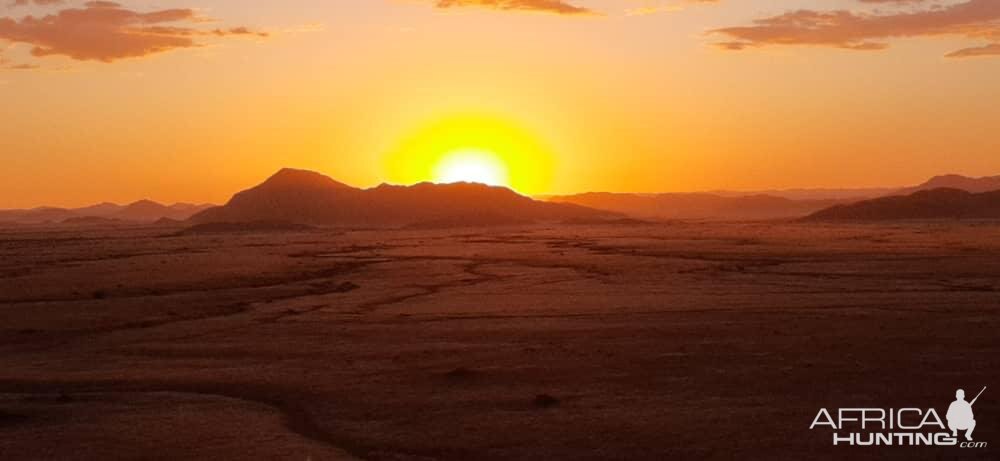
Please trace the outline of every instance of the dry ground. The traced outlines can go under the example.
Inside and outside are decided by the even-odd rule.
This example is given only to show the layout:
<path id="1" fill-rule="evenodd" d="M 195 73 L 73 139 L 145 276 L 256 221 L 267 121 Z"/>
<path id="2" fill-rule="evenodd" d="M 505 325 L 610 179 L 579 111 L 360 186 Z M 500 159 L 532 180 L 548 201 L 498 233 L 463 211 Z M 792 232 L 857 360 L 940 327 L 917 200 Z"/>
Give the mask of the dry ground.
<path id="1" fill-rule="evenodd" d="M 666 223 L 662 224 L 407 231 L 336 231 L 178 236 L 156 228 L 74 230 L 12 229 L 0 231 L 0 459 L 370 459 L 374 460 L 791 459 L 997 459 L 1000 448 L 1000 224 L 823 225 Z M 934 405 L 942 415 L 956 388 L 977 389 L 994 385 L 976 405 L 978 439 L 998 446 L 975 450 L 892 447 L 888 449 L 832 447 L 830 431 L 807 429 L 819 407 Z"/>

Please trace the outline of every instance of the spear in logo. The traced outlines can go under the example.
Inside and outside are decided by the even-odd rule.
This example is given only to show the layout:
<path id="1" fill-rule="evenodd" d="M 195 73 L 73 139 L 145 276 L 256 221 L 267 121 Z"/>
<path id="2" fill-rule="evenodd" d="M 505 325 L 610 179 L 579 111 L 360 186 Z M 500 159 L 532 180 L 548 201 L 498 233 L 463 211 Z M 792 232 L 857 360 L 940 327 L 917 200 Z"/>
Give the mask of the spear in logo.
<path id="1" fill-rule="evenodd" d="M 984 386 L 984 387 L 980 392 L 969 404 L 970 406 L 974 405 L 974 404 L 976 401 L 982 394 L 986 389 L 986 386 Z"/>

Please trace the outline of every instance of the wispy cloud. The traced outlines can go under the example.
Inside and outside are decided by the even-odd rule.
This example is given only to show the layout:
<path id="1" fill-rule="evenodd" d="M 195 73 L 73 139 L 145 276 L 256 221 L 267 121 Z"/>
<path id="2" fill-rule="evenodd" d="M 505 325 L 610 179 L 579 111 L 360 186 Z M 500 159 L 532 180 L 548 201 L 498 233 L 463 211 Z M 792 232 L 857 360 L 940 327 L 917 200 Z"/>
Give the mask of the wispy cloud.
<path id="1" fill-rule="evenodd" d="M 51 5 L 55 5 L 64 3 L 64 0 L 14 0 L 8 5 L 11 7 L 15 7 L 33 5 L 46 6 Z"/>
<path id="2" fill-rule="evenodd" d="M 432 0 L 436 8 L 444 9 L 468 7 L 474 7 L 505 11 L 539 12 L 563 15 L 595 15 L 600 13 L 585 7 L 579 6 L 565 0 Z"/>
<path id="3" fill-rule="evenodd" d="M 956 58 L 991 56 L 1000 56 L 1000 43 L 993 43 L 982 46 L 966 48 L 948 54 L 947 57 Z"/>
<path id="4" fill-rule="evenodd" d="M 775 45 L 804 45 L 825 46 L 856 50 L 878 50 L 887 48 L 889 39 L 898 38 L 955 36 L 994 42 L 984 47 L 962 50 L 948 55 L 954 57 L 992 55 L 1000 41 L 1000 0 L 968 0 L 948 5 L 931 4 L 920 9 L 887 13 L 862 13 L 845 10 L 828 11 L 798 10 L 754 21 L 752 25 L 722 28 L 710 31 L 711 35 L 724 36 L 729 39 L 716 44 L 724 49 L 735 50 Z M 868 3 L 924 3 L 916 0 L 862 0 Z"/>
<path id="5" fill-rule="evenodd" d="M 111 62 L 122 59 L 146 56 L 173 50 L 201 46 L 195 39 L 199 37 L 250 36 L 268 35 L 243 26 L 211 29 L 197 28 L 194 24 L 204 22 L 193 9 L 179 8 L 141 12 L 130 10 L 117 3 L 106 1 L 89 1 L 81 8 L 69 8 L 41 17 L 28 16 L 21 19 L 0 18 L 0 40 L 31 45 L 31 54 L 36 57 L 59 55 L 77 60 Z"/>
<path id="6" fill-rule="evenodd" d="M 678 11 L 680 7 L 673 5 L 650 5 L 646 6 L 643 6 L 625 9 L 625 16 L 647 16 L 667 12 Z"/>
<path id="7" fill-rule="evenodd" d="M 858 0 L 862 3 L 877 4 L 897 4 L 918 3 L 922 3 L 927 0 Z"/>
<path id="8" fill-rule="evenodd" d="M 680 11 L 684 9 L 686 4 L 704 4 L 717 3 L 721 0 L 674 0 L 672 1 L 664 0 L 658 1 L 643 1 L 639 6 L 631 7 L 625 9 L 625 16 L 646 16 L 663 13 Z"/>

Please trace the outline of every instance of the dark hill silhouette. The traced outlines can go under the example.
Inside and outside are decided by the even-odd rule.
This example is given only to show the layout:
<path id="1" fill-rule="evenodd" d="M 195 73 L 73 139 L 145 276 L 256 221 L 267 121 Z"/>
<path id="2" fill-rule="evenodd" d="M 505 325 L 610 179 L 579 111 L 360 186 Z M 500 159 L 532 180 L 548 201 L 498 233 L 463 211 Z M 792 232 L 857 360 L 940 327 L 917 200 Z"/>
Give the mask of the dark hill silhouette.
<path id="1" fill-rule="evenodd" d="M 973 193 L 979 193 L 1000 190 L 1000 176 L 994 176 L 975 178 L 953 174 L 936 176 L 919 185 L 897 191 L 895 195 L 909 195 L 915 192 L 927 190 L 946 188 L 962 190 Z"/>
<path id="2" fill-rule="evenodd" d="M 604 216 L 613 214 L 574 205 L 539 202 L 505 188 L 466 183 L 448 184 L 423 183 L 410 186 L 383 185 L 370 189 L 361 189 L 350 187 L 314 172 L 288 169 L 283 169 L 260 185 L 236 194 L 226 205 L 206 210 L 193 216 L 190 221 L 194 223 L 279 221 L 310 225 L 364 227 L 439 226 L 466 226 L 489 225 L 502 222 L 559 220 L 585 217 Z"/>
<path id="3" fill-rule="evenodd" d="M 267 221 L 298 222 L 308 224 L 322 224 L 331 221 L 331 214 L 338 204 L 341 208 L 364 204 L 355 204 L 351 198 L 360 193 L 360 189 L 350 187 L 318 173 L 310 171 L 284 168 L 257 186 L 235 194 L 225 206 L 210 208 L 192 216 L 191 221 L 196 223 L 219 222 L 244 222 Z"/>
<path id="4" fill-rule="evenodd" d="M 250 190 L 253 191 L 261 191 L 274 192 L 284 190 L 298 190 L 302 191 L 311 190 L 350 189 L 355 189 L 350 186 L 336 181 L 329 177 L 317 172 L 306 170 L 287 168 L 283 168 L 269 178 L 263 183 Z"/>
<path id="5" fill-rule="evenodd" d="M 795 200 L 767 195 L 760 195 L 729 197 L 706 193 L 631 194 L 624 193 L 587 193 L 577 195 L 550 197 L 550 201 L 561 203 L 572 203 L 593 208 L 614 211 L 642 218 L 671 219 L 763 219 L 796 218 L 804 216 L 821 209 L 843 202 L 836 200 Z"/>
<path id="6" fill-rule="evenodd" d="M 976 193 L 1000 190 L 1000 176 L 973 178 L 954 174 L 937 176 L 917 186 L 901 189 L 810 189 L 775 191 L 764 193 L 729 192 L 644 194 L 598 193 L 546 197 L 546 202 L 537 202 L 504 189 L 475 185 L 420 185 L 405 187 L 386 185 L 367 190 L 354 188 L 312 171 L 283 169 L 258 186 L 235 195 L 225 207 L 202 204 L 179 203 L 168 206 L 145 199 L 125 206 L 107 202 L 81 208 L 42 207 L 22 210 L 0 210 L 0 224 L 38 224 L 81 223 L 73 218 L 98 217 L 133 223 L 155 223 L 162 219 L 184 221 L 197 215 L 196 222 L 253 221 L 286 221 L 317 225 L 434 226 L 478 222 L 485 225 L 519 221 L 593 219 L 594 210 L 606 210 L 604 219 L 623 213 L 639 218 L 744 220 L 801 218 L 832 206 L 848 204 L 869 198 L 902 195 L 945 187 Z M 588 211 L 565 207 L 570 205 L 592 208 Z"/>
<path id="7" fill-rule="evenodd" d="M 108 214 L 102 215 L 102 217 L 112 218 L 127 221 L 151 223 L 163 218 L 167 218 L 177 220 L 185 220 L 197 213 L 214 206 L 204 204 L 200 205 L 185 203 L 179 203 L 168 206 L 149 200 L 141 200 L 130 204 Z M 77 209 L 73 211 L 80 213 Z"/>
<path id="8" fill-rule="evenodd" d="M 71 209 L 72 212 L 83 217 L 107 217 L 122 210 L 125 207 L 114 203 L 104 202 L 98 204 L 81 208 Z"/>
<path id="9" fill-rule="evenodd" d="M 836 200 L 840 201 L 861 200 L 888 195 L 895 192 L 900 188 L 886 187 L 870 187 L 868 188 L 801 188 L 754 190 L 750 191 L 716 190 L 709 191 L 705 193 L 726 197 L 742 197 L 763 195 L 784 198 L 794 200 Z"/>
<path id="10" fill-rule="evenodd" d="M 923 183 L 915 186 L 902 188 L 897 187 L 841 188 L 837 189 L 825 188 L 789 189 L 778 189 L 754 191 L 731 191 L 725 190 L 711 191 L 707 193 L 724 197 L 742 197 L 760 195 L 765 195 L 796 200 L 827 200 L 856 201 L 892 195 L 908 195 L 921 190 L 930 190 L 940 188 L 951 188 L 964 190 L 975 193 L 1000 190 L 1000 176 L 992 176 L 976 178 L 953 174 L 934 176 Z"/>
<path id="11" fill-rule="evenodd" d="M 958 175 L 943 175 L 934 177 L 919 185 L 897 190 L 880 188 L 858 189 L 802 189 L 753 194 L 724 191 L 700 193 L 631 194 L 623 193 L 588 193 L 576 195 L 547 197 L 552 202 L 573 203 L 594 208 L 615 211 L 643 218 L 670 219 L 714 219 L 737 220 L 801 218 L 836 205 L 844 205 L 868 199 L 887 196 L 908 195 L 918 191 L 949 188 L 975 193 L 1000 190 L 1000 176 L 974 178 Z"/>
<path id="12" fill-rule="evenodd" d="M 124 207 L 120 210 L 110 215 L 112 217 L 123 220 L 142 221 L 155 221 L 163 217 L 168 217 L 175 212 L 168 207 L 150 200 L 140 200 Z"/>
<path id="13" fill-rule="evenodd" d="M 1000 191 L 972 193 L 963 190 L 948 188 L 920 191 L 904 196 L 895 196 L 872 199 L 851 204 L 835 206 L 810 215 L 806 220 L 813 221 L 869 221 L 947 219 L 1000 219 Z"/>
<path id="14" fill-rule="evenodd" d="M 4 222 L 24 224 L 54 224 L 61 223 L 78 225 L 87 221 L 77 218 L 103 218 L 109 220 L 121 221 L 121 224 L 152 223 L 162 218 L 177 220 L 187 220 L 190 216 L 215 205 L 179 203 L 168 206 L 148 200 L 141 200 L 125 206 L 106 202 L 86 207 L 70 209 L 65 208 L 43 207 L 25 210 L 0 210 L 0 223 Z M 93 219 L 88 222 L 96 223 L 101 221 Z"/>

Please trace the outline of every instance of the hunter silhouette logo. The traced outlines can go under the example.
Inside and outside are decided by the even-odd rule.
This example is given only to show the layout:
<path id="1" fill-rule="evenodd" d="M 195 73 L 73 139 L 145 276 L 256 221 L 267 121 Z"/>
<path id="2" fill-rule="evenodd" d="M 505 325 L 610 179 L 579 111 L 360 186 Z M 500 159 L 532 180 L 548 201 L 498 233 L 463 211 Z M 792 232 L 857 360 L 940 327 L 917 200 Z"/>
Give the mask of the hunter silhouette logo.
<path id="1" fill-rule="evenodd" d="M 963 389 L 956 390 L 956 399 L 949 407 L 947 414 L 948 428 L 952 430 L 953 436 L 957 438 L 959 430 L 965 430 L 965 437 L 968 441 L 972 441 L 972 434 L 976 424 L 972 407 L 985 390 L 985 386 L 976 397 L 970 402 L 965 402 L 965 393 Z"/>
<path id="2" fill-rule="evenodd" d="M 983 388 L 971 401 L 965 401 L 966 395 L 964 389 L 958 389 L 955 393 L 955 399 L 950 405 L 946 414 L 947 426 L 934 408 L 838 408 L 833 413 L 825 408 L 820 409 L 810 426 L 810 430 L 827 425 L 833 430 L 833 445 L 870 446 L 958 446 L 962 448 L 987 448 L 987 442 L 974 442 L 972 437 L 976 424 L 973 406 L 987 388 Z M 960 441 L 959 431 L 964 432 L 965 441 Z"/>

